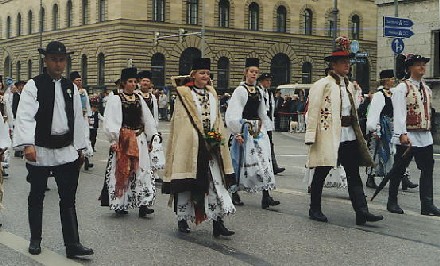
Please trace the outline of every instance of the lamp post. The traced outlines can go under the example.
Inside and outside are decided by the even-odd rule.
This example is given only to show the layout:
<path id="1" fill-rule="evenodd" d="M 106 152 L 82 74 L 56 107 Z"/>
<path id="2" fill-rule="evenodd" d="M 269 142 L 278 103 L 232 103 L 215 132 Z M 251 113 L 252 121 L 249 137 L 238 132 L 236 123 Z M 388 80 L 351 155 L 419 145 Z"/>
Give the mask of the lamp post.
<path id="1" fill-rule="evenodd" d="M 206 9 L 205 5 L 205 1 L 202 0 L 202 19 L 201 36 L 201 57 L 203 58 L 205 55 L 205 13 Z"/>
<path id="2" fill-rule="evenodd" d="M 41 49 L 42 45 L 42 40 L 43 22 L 44 24 L 43 17 L 43 9 L 42 0 L 40 0 L 40 7 L 39 18 L 40 16 L 39 23 L 39 46 Z M 43 72 L 43 60 L 41 55 L 39 55 L 39 74 L 42 74 Z"/>
<path id="3" fill-rule="evenodd" d="M 398 0 L 394 0 L 394 16 L 397 17 L 398 17 Z M 397 76 L 397 59 L 396 61 L 397 57 L 397 54 L 394 54 L 394 74 L 396 78 Z"/>
<path id="4" fill-rule="evenodd" d="M 336 43 L 335 41 L 337 37 L 337 31 L 338 11 L 339 13 L 338 6 L 338 2 L 337 0 L 333 0 L 333 7 L 332 11 L 333 17 L 333 27 L 332 36 L 333 40 L 332 42 L 333 46 L 333 50 L 336 49 Z"/>

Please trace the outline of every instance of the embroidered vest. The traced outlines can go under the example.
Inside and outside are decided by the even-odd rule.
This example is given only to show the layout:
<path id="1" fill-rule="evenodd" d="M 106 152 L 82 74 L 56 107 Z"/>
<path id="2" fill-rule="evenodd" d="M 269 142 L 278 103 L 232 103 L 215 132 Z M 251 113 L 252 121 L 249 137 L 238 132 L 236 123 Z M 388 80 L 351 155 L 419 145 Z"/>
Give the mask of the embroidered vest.
<path id="1" fill-rule="evenodd" d="M 431 112 L 430 108 L 431 104 L 430 100 L 430 96 L 425 84 L 423 82 L 423 89 L 419 90 L 417 87 L 412 84 L 407 80 L 404 80 L 407 87 L 406 106 L 407 113 L 406 124 L 407 131 L 429 131 L 431 128 Z"/>

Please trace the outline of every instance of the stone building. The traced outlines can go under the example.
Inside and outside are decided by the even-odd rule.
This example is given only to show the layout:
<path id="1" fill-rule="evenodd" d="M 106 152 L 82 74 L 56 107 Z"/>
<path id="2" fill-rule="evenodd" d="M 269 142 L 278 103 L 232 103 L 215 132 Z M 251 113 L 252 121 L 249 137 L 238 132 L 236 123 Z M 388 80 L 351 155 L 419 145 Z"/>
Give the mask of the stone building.
<path id="1" fill-rule="evenodd" d="M 2 71 L 4 76 L 11 76 L 15 79 L 26 79 L 39 73 L 39 57 L 37 50 L 41 42 L 44 46 L 51 40 L 62 40 L 70 51 L 75 51 L 68 63 L 68 69 L 81 71 L 85 83 L 92 89 L 99 89 L 112 84 L 118 77 L 121 69 L 131 63 L 141 69 L 152 69 L 155 85 L 160 87 L 169 85 L 169 76 L 188 73 L 193 58 L 202 56 L 211 58 L 215 84 L 220 91 L 236 87 L 242 77 L 245 58 L 259 57 L 262 71 L 273 73 L 275 85 L 291 83 L 311 83 L 322 77 L 326 66 L 323 57 L 332 51 L 333 14 L 333 0 L 300 0 L 294 1 L 272 0 L 189 0 L 182 1 L 156 0 L 43 0 L 40 12 L 40 1 L 0 0 L 0 55 L 3 65 Z M 337 27 L 338 35 L 346 35 L 360 41 L 360 52 L 365 52 L 370 56 L 364 63 L 358 63 L 354 68 L 354 76 L 365 88 L 376 76 L 376 25 L 377 9 L 373 0 L 339 0 Z"/>

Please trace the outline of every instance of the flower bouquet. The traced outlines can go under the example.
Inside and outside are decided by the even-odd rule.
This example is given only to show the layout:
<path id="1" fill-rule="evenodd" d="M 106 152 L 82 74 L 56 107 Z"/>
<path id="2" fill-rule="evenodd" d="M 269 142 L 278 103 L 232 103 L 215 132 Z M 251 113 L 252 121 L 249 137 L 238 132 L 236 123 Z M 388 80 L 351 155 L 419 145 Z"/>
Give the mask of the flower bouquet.
<path id="1" fill-rule="evenodd" d="M 211 129 L 206 131 L 205 132 L 205 141 L 212 147 L 219 147 L 220 145 L 224 145 L 224 139 L 221 133 L 215 130 L 216 129 Z"/>

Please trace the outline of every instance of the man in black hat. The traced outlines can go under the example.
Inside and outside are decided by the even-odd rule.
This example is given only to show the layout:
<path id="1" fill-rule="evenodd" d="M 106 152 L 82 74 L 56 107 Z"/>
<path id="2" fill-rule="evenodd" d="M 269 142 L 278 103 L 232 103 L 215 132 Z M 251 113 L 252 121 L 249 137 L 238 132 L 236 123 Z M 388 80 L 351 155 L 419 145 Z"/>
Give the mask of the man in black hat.
<path id="1" fill-rule="evenodd" d="M 157 126 L 158 124 L 159 117 L 158 108 L 158 104 L 157 100 L 155 96 L 152 92 L 153 88 L 152 77 L 152 73 L 149 71 L 145 71 L 138 72 L 138 83 L 140 86 L 140 92 L 147 105 L 154 117 L 156 121 Z"/>
<path id="2" fill-rule="evenodd" d="M 311 200 L 309 212 L 310 219 L 325 222 L 329 221 L 321 210 L 321 201 L 322 191 L 325 179 L 332 167 L 336 167 L 338 160 L 343 167 L 347 175 L 348 185 L 348 190 L 352 205 L 356 213 L 356 225 L 364 225 L 367 221 L 372 222 L 382 220 L 384 216 L 376 216 L 369 212 L 359 172 L 359 166 L 372 166 L 373 163 L 360 127 L 356 110 L 359 103 L 355 101 L 360 90 L 356 90 L 353 84 L 347 78 L 350 68 L 350 58 L 349 47 L 350 41 L 344 37 L 339 37 L 336 41 L 338 48 L 329 56 L 325 58 L 331 69 L 328 76 L 318 81 L 310 88 L 307 127 L 305 137 L 305 144 L 310 146 L 308 158 L 307 167 L 315 169 L 311 186 Z"/>
<path id="3" fill-rule="evenodd" d="M 431 127 L 432 117 L 431 110 L 432 92 L 423 80 L 426 69 L 426 64 L 431 59 L 418 55 L 411 54 L 406 57 L 405 64 L 406 71 L 410 76 L 410 78 L 402 82 L 394 89 L 392 101 L 394 109 L 394 134 L 393 141 L 396 145 L 396 152 L 394 165 L 386 177 L 390 179 L 389 195 L 387 206 L 387 210 L 393 213 L 403 214 L 404 212 L 400 207 L 397 200 L 398 188 L 401 178 L 413 157 L 421 173 L 419 184 L 420 188 L 421 214 L 440 216 L 440 210 L 434 205 L 433 198 L 433 170 L 434 166 L 433 151 L 433 140 L 431 132 Z"/>
<path id="4" fill-rule="evenodd" d="M 275 123 L 274 125 L 275 117 L 274 119 L 275 105 L 274 95 L 271 89 L 272 75 L 268 73 L 262 73 L 257 80 L 258 82 L 258 87 L 263 91 L 263 97 L 266 108 L 267 114 L 272 123 L 267 129 L 267 134 L 268 134 L 271 146 L 271 155 L 274 174 L 282 173 L 286 169 L 283 167 L 279 167 L 276 158 L 274 149 L 273 136 L 272 132 L 275 128 Z"/>
<path id="5" fill-rule="evenodd" d="M 28 200 L 28 212 L 31 237 L 28 251 L 33 255 L 37 255 L 41 253 L 43 203 L 48 174 L 53 171 L 58 188 L 60 213 L 63 237 L 66 248 L 66 254 L 68 258 L 84 255 L 93 255 L 93 250 L 85 247 L 79 242 L 78 226 L 75 202 L 75 198 L 78 184 L 79 170 L 83 158 L 82 151 L 86 146 L 84 132 L 84 120 L 82 114 L 81 102 L 77 87 L 69 80 L 62 76 L 67 64 L 67 56 L 66 47 L 61 42 L 53 41 L 48 44 L 46 49 L 39 48 L 39 52 L 44 55 L 44 61 L 47 67 L 47 73 L 39 75 L 29 80 L 23 91 L 17 111 L 17 116 L 14 137 L 14 147 L 19 150 L 24 150 L 24 155 L 28 172 L 28 181 L 31 185 Z"/>

